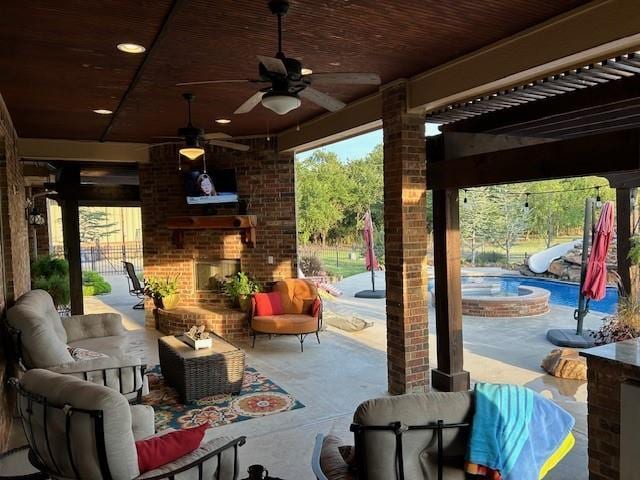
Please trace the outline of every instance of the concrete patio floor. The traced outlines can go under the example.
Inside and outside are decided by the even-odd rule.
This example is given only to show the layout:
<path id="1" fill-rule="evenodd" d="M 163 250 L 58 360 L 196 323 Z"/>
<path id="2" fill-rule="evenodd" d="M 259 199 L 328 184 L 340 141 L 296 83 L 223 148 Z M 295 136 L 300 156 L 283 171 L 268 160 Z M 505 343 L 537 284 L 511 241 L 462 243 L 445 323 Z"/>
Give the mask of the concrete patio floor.
<path id="1" fill-rule="evenodd" d="M 309 468 L 315 433 L 333 433 L 352 444 L 352 437 L 348 430 L 355 408 L 366 399 L 387 395 L 386 362 L 386 337 L 384 300 L 363 300 L 352 297 L 354 292 L 368 287 L 368 273 L 345 279 L 339 286 L 345 294 L 337 300 L 324 302 L 326 310 L 343 316 L 354 315 L 374 322 L 373 326 L 359 332 L 349 333 L 329 327 L 321 336 L 322 344 L 318 345 L 312 337 L 306 340 L 304 353 L 300 353 L 297 341 L 290 337 L 282 337 L 258 339 L 255 349 L 250 348 L 249 342 L 236 342 L 247 352 L 247 363 L 271 379 L 304 404 L 305 408 L 219 427 L 210 431 L 212 435 L 247 435 L 247 444 L 240 450 L 243 472 L 250 464 L 260 463 L 266 466 L 272 475 L 288 479 L 304 480 L 315 478 Z M 557 379 L 544 373 L 539 366 L 542 359 L 554 347 L 544 339 L 547 328 L 574 328 L 573 312 L 570 308 L 554 306 L 549 314 L 537 317 L 496 319 L 464 316 L 465 368 L 470 371 L 473 382 L 513 383 L 528 386 L 558 403 L 575 417 L 576 446 L 564 461 L 546 477 L 552 480 L 587 480 L 586 425 L 586 382 Z M 123 314 L 126 326 L 130 331 L 130 352 L 141 356 L 150 365 L 158 363 L 156 342 L 161 333 L 144 327 L 144 312 L 130 309 L 136 300 L 128 296 L 124 277 L 109 277 L 115 289 L 111 295 L 84 299 L 87 312 L 117 311 Z M 586 320 L 586 328 L 598 328 L 602 315 L 590 314 Z M 430 365 L 436 365 L 435 336 L 431 326 L 430 345 Z M 434 313 L 432 307 L 429 312 L 430 325 L 433 325 Z"/>

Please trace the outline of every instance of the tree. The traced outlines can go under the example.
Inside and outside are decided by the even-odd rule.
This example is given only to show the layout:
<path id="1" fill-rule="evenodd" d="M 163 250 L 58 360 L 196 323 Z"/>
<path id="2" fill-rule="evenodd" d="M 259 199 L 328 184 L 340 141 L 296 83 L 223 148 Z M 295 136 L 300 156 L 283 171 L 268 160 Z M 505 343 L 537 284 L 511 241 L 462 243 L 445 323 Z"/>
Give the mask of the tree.
<path id="1" fill-rule="evenodd" d="M 464 246 L 469 250 L 471 263 L 475 266 L 477 251 L 489 236 L 493 223 L 492 215 L 495 213 L 491 204 L 486 188 L 478 188 L 466 192 L 462 191 L 460 195 L 460 219 L 461 239 Z M 463 202 L 466 196 L 467 202 Z"/>
<path id="2" fill-rule="evenodd" d="M 79 207 L 80 239 L 81 243 L 98 243 L 101 239 L 120 232 L 120 230 L 115 222 L 111 222 L 107 212 L 91 207 Z"/>
<path id="3" fill-rule="evenodd" d="M 529 212 L 525 210 L 523 199 L 524 195 L 519 195 L 516 193 L 525 191 L 522 183 L 517 185 L 503 185 L 486 187 L 486 193 L 488 197 L 489 205 L 487 213 L 491 223 L 491 227 L 487 231 L 488 239 L 497 246 L 505 251 L 506 260 L 509 264 L 511 251 L 513 246 L 526 230 Z"/>

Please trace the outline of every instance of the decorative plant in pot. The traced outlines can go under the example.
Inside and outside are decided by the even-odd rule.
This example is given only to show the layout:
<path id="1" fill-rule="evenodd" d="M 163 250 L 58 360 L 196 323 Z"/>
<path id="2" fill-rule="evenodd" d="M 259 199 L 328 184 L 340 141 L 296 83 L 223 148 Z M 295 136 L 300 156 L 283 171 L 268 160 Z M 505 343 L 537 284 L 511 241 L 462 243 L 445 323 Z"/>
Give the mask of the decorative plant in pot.
<path id="1" fill-rule="evenodd" d="M 151 277 L 144 280 L 145 288 L 145 294 L 153 299 L 156 307 L 166 310 L 171 310 L 176 308 L 180 299 L 178 289 L 177 277 L 160 279 L 162 278 Z"/>
<path id="2" fill-rule="evenodd" d="M 226 280 L 223 286 L 223 290 L 231 299 L 234 305 L 244 311 L 248 310 L 250 306 L 250 302 L 251 294 L 260 292 L 261 288 L 256 282 L 251 279 L 243 272 L 239 272 L 227 280 Z"/>

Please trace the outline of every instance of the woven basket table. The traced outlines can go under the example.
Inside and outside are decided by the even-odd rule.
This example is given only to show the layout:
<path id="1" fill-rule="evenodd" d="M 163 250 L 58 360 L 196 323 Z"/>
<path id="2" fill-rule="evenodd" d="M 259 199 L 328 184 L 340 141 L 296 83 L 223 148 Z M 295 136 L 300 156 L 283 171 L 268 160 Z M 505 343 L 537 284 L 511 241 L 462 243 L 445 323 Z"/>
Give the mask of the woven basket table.
<path id="1" fill-rule="evenodd" d="M 166 336 L 158 339 L 158 346 L 161 371 L 166 383 L 175 388 L 179 393 L 184 404 L 207 396 L 226 393 L 239 393 L 242 387 L 245 365 L 245 352 L 216 335 L 210 334 L 213 340 L 212 347 L 196 350 L 181 340 L 182 336 Z"/>

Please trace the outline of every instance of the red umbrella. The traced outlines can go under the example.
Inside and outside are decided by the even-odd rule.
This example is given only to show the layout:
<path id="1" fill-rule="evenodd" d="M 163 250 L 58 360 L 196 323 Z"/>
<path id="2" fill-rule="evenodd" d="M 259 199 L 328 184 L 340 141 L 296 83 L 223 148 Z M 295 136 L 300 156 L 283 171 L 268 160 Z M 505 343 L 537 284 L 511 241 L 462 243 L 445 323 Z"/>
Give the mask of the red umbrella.
<path id="1" fill-rule="evenodd" d="M 365 255 L 365 264 L 367 271 L 372 271 L 378 269 L 379 265 L 374 250 L 374 229 L 370 211 L 367 211 L 364 216 L 364 223 L 363 236 L 366 248 Z"/>
<path id="2" fill-rule="evenodd" d="M 609 201 L 603 205 L 596 229 L 592 247 L 589 255 L 585 280 L 582 288 L 582 292 L 586 297 L 597 301 L 605 297 L 606 291 L 607 274 L 606 259 L 610 244 L 613 230 L 614 220 L 614 209 L 613 202 Z"/>

